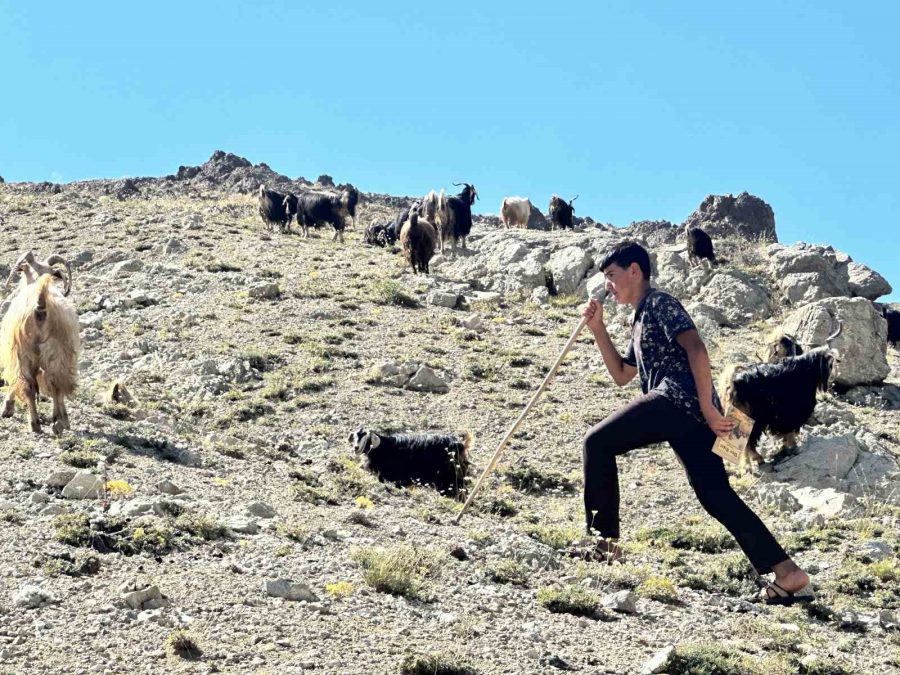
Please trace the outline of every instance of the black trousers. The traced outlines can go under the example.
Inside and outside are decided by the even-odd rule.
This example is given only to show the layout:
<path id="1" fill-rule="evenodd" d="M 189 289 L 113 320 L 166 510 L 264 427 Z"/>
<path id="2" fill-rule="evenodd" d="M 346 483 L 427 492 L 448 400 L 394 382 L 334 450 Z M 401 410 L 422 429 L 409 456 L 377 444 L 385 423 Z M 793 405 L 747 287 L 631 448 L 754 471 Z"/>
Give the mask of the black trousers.
<path id="1" fill-rule="evenodd" d="M 788 559 L 787 555 L 760 519 L 741 499 L 730 486 L 722 458 L 711 451 L 716 436 L 707 425 L 701 423 L 655 391 L 639 397 L 610 415 L 587 433 L 583 444 L 584 500 L 587 531 L 595 530 L 605 537 L 617 538 L 619 534 L 619 489 L 616 457 L 634 449 L 667 441 L 683 464 L 690 484 L 704 509 L 717 520 L 731 533 L 754 567 L 761 574 L 770 572 L 772 566 Z"/>

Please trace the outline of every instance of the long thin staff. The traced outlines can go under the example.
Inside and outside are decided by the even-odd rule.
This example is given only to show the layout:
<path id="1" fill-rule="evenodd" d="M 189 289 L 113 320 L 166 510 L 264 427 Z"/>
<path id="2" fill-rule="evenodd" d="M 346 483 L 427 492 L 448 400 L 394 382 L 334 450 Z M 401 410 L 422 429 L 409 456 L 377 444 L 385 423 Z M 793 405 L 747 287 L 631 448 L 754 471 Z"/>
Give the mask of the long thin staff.
<path id="1" fill-rule="evenodd" d="M 475 495 L 486 478 L 494 469 L 499 460 L 506 445 L 527 415 L 535 403 L 547 387 L 561 364 L 565 356 L 574 344 L 587 322 L 587 318 L 582 318 L 565 345 L 541 384 L 528 403 L 501 441 L 483 472 L 474 486 L 462 508 L 454 520 L 455 524 L 459 523 L 462 516 L 473 500 Z M 597 299 L 602 302 L 606 295 L 605 289 Z"/>

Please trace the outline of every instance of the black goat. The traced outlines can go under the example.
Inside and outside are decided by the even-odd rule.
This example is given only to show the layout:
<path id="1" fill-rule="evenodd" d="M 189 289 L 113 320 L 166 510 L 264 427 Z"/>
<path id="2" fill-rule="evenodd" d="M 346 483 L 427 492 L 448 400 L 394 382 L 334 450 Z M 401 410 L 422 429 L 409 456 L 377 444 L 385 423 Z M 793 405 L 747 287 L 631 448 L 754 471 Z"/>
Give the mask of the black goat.
<path id="1" fill-rule="evenodd" d="M 887 341 L 896 347 L 900 341 L 900 310 L 895 309 L 886 305 L 882 305 L 881 310 L 882 317 L 887 321 Z"/>
<path id="2" fill-rule="evenodd" d="M 355 453 L 366 457 L 368 469 L 382 480 L 405 486 L 415 484 L 432 485 L 444 495 L 459 497 L 464 489 L 464 481 L 469 467 L 468 452 L 474 439 L 469 431 L 460 431 L 457 435 L 435 434 L 406 434 L 388 435 L 362 428 L 350 434 L 349 441 Z"/>
<path id="3" fill-rule="evenodd" d="M 775 363 L 780 361 L 787 357 L 801 356 L 804 352 L 798 340 L 793 336 L 778 329 L 769 334 L 766 340 L 766 355 L 764 360 L 757 352 L 758 358 L 768 363 Z"/>
<path id="4" fill-rule="evenodd" d="M 573 219 L 574 209 L 573 203 L 578 197 L 578 195 L 567 203 L 567 202 L 557 195 L 554 194 L 551 198 L 549 206 L 549 213 L 552 229 L 574 229 Z"/>
<path id="5" fill-rule="evenodd" d="M 302 227 L 303 237 L 309 237 L 309 227 L 318 227 L 325 223 L 329 223 L 333 226 L 335 233 L 332 240 L 338 239 L 342 243 L 346 220 L 349 216 L 348 207 L 352 194 L 351 190 L 344 190 L 341 196 L 316 193 L 306 193 L 298 196 L 297 221 Z"/>
<path id="6" fill-rule="evenodd" d="M 285 195 L 275 191 L 267 190 L 264 184 L 261 184 L 258 192 L 259 201 L 258 210 L 261 217 L 268 230 L 271 231 L 276 224 L 284 231 L 289 224 L 289 217 L 287 214 L 285 206 Z"/>
<path id="7" fill-rule="evenodd" d="M 711 264 L 715 264 L 716 260 L 712 241 L 710 237 L 706 232 L 699 228 L 688 225 L 685 230 L 687 241 L 687 247 L 689 258 L 691 265 L 697 264 L 700 259 L 708 259 Z"/>
<path id="8" fill-rule="evenodd" d="M 441 254 L 444 250 L 444 241 L 450 240 L 454 257 L 456 254 L 457 242 L 462 241 L 462 247 L 466 249 L 466 238 L 470 234 L 472 226 L 472 217 L 471 208 L 478 196 L 474 186 L 467 183 L 453 183 L 457 186 L 464 185 L 463 189 L 458 195 L 446 197 L 442 190 L 439 200 L 436 218 Z"/>
<path id="9" fill-rule="evenodd" d="M 348 195 L 347 200 L 347 212 L 351 219 L 351 227 L 355 226 L 356 216 L 356 211 L 359 200 L 359 191 L 354 187 L 350 186 L 345 190 Z"/>
<path id="10" fill-rule="evenodd" d="M 761 463 L 762 459 L 756 449 L 763 432 L 767 432 L 781 439 L 783 450 L 796 447 L 796 435 L 812 414 L 817 402 L 816 393 L 827 389 L 835 357 L 830 349 L 824 347 L 815 349 L 796 357 L 787 357 L 778 363 L 768 363 L 739 367 L 730 367 L 723 373 L 720 390 L 724 392 L 724 401 L 747 414 L 754 422 L 745 451 L 740 460 L 741 468 L 747 468 L 750 462 Z"/>

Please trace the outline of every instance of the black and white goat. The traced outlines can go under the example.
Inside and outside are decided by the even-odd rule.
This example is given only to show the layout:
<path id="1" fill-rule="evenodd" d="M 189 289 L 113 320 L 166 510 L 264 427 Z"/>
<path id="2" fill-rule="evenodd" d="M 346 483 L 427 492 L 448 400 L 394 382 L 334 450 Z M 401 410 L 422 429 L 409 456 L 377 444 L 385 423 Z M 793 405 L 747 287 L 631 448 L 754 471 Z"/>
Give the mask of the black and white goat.
<path id="1" fill-rule="evenodd" d="M 840 334 L 842 327 L 839 323 L 837 331 L 826 339 L 826 346 L 816 348 L 798 356 L 788 356 L 775 363 L 764 363 L 745 366 L 730 366 L 721 374 L 720 387 L 725 405 L 733 406 L 755 420 L 740 465 L 743 470 L 749 468 L 750 462 L 761 464 L 763 460 L 756 448 L 764 431 L 782 440 L 782 451 L 796 448 L 798 431 L 813 413 L 817 400 L 817 392 L 827 390 L 833 366 L 839 354 L 829 344 Z"/>
<path id="2" fill-rule="evenodd" d="M 462 247 L 466 249 L 466 238 L 470 234 L 472 226 L 472 215 L 471 208 L 478 196 L 474 186 L 467 183 L 452 183 L 456 186 L 463 185 L 463 190 L 457 195 L 447 197 L 442 190 L 440 194 L 436 216 L 436 221 L 440 242 L 440 252 L 444 253 L 444 242 L 450 240 L 454 257 L 456 254 L 457 242 L 461 241 Z"/>
<path id="3" fill-rule="evenodd" d="M 709 235 L 701 229 L 695 226 L 687 225 L 685 231 L 689 261 L 692 266 L 698 264 L 701 259 L 708 259 L 711 264 L 715 264 L 716 260 L 712 241 Z"/>
<path id="4" fill-rule="evenodd" d="M 431 485 L 444 495 L 459 497 L 464 489 L 464 482 L 469 466 L 468 454 L 473 441 L 472 433 L 464 430 L 453 435 L 424 433 L 388 435 L 361 428 L 349 436 L 349 441 L 355 453 L 366 458 L 367 468 L 382 480 L 405 486 L 416 484 Z"/>

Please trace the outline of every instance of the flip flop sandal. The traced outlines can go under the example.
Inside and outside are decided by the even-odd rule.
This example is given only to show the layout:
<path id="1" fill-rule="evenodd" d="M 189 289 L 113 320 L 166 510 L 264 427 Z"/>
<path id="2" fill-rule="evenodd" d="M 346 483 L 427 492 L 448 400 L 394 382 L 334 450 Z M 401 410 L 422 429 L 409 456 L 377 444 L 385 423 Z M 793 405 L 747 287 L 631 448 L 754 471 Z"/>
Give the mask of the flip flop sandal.
<path id="1" fill-rule="evenodd" d="M 808 585 L 801 589 L 795 592 L 788 591 L 775 582 L 771 581 L 765 583 L 761 590 L 759 597 L 762 602 L 767 605 L 788 606 L 800 603 L 807 603 L 812 601 L 814 597 L 808 590 Z"/>
<path id="2" fill-rule="evenodd" d="M 603 539 L 599 539 L 594 542 L 586 544 L 580 543 L 569 548 L 568 552 L 571 557 L 588 561 L 609 563 L 616 562 L 625 562 L 625 557 L 624 550 L 617 544 Z"/>

